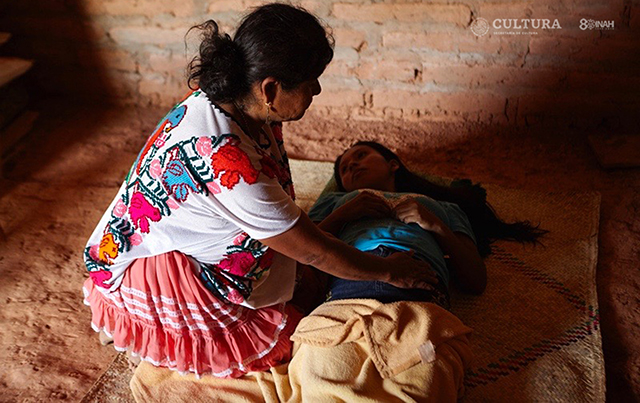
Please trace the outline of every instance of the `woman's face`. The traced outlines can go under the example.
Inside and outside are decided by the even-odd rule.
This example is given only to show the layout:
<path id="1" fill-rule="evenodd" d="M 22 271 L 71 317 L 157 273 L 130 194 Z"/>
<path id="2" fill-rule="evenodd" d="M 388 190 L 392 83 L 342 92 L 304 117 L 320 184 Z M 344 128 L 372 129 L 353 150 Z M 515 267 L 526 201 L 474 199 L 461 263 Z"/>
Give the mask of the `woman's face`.
<path id="1" fill-rule="evenodd" d="M 342 157 L 339 165 L 338 170 L 343 186 L 347 192 L 366 188 L 392 192 L 395 191 L 395 173 L 399 166 L 398 161 L 394 160 L 388 161 L 380 154 L 372 148 L 364 145 L 356 145 L 345 152 Z"/>
<path id="2" fill-rule="evenodd" d="M 284 90 L 280 87 L 278 92 L 274 99 L 273 105 L 274 115 L 274 120 L 289 121 L 297 120 L 301 119 L 312 102 L 314 96 L 318 95 L 321 91 L 321 87 L 317 78 L 302 83 L 293 89 L 289 90 Z"/>

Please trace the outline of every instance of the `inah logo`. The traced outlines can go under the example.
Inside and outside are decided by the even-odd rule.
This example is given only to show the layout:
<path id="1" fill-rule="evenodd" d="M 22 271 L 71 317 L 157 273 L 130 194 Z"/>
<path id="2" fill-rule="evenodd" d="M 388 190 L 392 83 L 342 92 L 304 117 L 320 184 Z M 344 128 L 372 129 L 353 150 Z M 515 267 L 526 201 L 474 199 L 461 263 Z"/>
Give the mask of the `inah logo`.
<path id="1" fill-rule="evenodd" d="M 614 20 L 606 21 L 596 21 L 592 19 L 584 19 L 584 18 L 580 20 L 580 24 L 579 29 L 584 30 L 588 29 L 591 30 L 595 29 L 610 30 L 614 29 Z"/>
<path id="2" fill-rule="evenodd" d="M 476 18 L 472 23 L 470 27 L 473 33 L 477 36 L 482 36 L 486 34 L 488 32 L 489 28 L 489 24 L 487 20 L 483 18 Z"/>

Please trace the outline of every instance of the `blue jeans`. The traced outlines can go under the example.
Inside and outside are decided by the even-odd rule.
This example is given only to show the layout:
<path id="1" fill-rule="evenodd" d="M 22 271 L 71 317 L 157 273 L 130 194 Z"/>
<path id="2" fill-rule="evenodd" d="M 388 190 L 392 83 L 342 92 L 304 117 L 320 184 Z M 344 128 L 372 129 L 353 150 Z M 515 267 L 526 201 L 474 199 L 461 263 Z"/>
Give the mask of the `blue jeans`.
<path id="1" fill-rule="evenodd" d="M 438 284 L 434 285 L 434 290 L 412 289 L 403 289 L 381 281 L 364 281 L 346 280 L 331 276 L 329 283 L 329 292 L 326 301 L 355 298 L 366 298 L 375 299 L 383 303 L 387 303 L 399 301 L 418 301 L 435 303 L 446 309 L 450 309 L 449 294 L 448 290 L 443 280 L 439 278 Z M 378 248 L 366 252 L 377 256 L 386 257 L 399 251 L 385 246 L 379 246 Z"/>

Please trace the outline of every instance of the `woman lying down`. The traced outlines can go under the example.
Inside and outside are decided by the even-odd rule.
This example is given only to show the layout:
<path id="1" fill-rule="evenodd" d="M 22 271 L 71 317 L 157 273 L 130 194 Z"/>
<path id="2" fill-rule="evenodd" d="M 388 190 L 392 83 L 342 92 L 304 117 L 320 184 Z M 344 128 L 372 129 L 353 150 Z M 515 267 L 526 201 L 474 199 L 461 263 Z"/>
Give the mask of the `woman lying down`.
<path id="1" fill-rule="evenodd" d="M 487 282 L 487 272 L 482 258 L 490 253 L 490 243 L 500 238 L 523 242 L 537 243 L 538 238 L 546 232 L 526 222 L 506 223 L 499 219 L 492 208 L 486 201 L 486 193 L 481 187 L 468 185 L 455 187 L 439 186 L 409 171 L 395 153 L 378 143 L 361 140 L 335 160 L 334 177 L 340 192 L 327 193 L 314 204 L 308 216 L 321 228 L 360 250 L 384 257 L 399 251 L 414 251 L 414 258 L 428 262 L 437 276 L 430 290 L 402 289 L 380 281 L 351 281 L 334 277 L 330 279 L 328 300 L 355 298 L 373 298 L 385 303 L 404 300 L 431 302 L 449 309 L 449 285 L 452 279 L 462 291 L 480 295 L 485 289 Z"/>
<path id="2" fill-rule="evenodd" d="M 266 372 L 251 372 L 239 379 L 204 378 L 200 380 L 178 376 L 167 369 L 163 372 L 145 363 L 140 364 L 131 382 L 132 391 L 137 401 L 152 401 L 178 390 L 202 400 L 229 401 L 281 401 L 294 402 L 337 401 L 391 401 L 456 402 L 463 394 L 464 372 L 472 356 L 468 335 L 471 330 L 449 311 L 449 280 L 465 291 L 478 294 L 484 291 L 487 281 L 486 268 L 481 258 L 490 252 L 490 242 L 498 238 L 534 243 L 545 232 L 525 222 L 507 224 L 498 219 L 486 200 L 486 193 L 478 186 L 445 187 L 436 185 L 410 172 L 395 154 L 380 144 L 361 141 L 344 153 L 335 163 L 335 179 L 340 191 L 322 196 L 308 214 L 321 228 L 362 251 L 381 256 L 412 250 L 414 258 L 428 262 L 434 272 L 430 289 L 402 289 L 380 281 L 351 281 L 333 277 L 329 281 L 329 302 L 322 304 L 300 322 L 291 338 L 294 343 L 294 353 L 290 362 Z"/>

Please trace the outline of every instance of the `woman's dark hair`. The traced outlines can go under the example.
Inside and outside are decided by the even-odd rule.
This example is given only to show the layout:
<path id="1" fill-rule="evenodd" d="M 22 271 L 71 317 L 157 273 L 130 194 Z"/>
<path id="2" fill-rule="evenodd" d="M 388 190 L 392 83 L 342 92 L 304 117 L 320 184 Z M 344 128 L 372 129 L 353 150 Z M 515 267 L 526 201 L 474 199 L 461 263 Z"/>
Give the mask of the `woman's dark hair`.
<path id="1" fill-rule="evenodd" d="M 239 99 L 249 94 L 254 83 L 269 77 L 277 78 L 285 90 L 293 89 L 303 82 L 319 77 L 333 57 L 333 38 L 314 16 L 301 8 L 283 4 L 275 3 L 258 7 L 244 17 L 233 38 L 220 32 L 218 25 L 213 19 L 192 28 L 202 30 L 202 40 L 198 54 L 189 65 L 189 87 L 193 89 L 192 83 L 196 82 L 212 101 L 222 103 Z"/>
<path id="2" fill-rule="evenodd" d="M 351 147 L 360 145 L 369 147 L 380 153 L 387 161 L 396 160 L 399 164 L 399 168 L 395 173 L 395 184 L 397 192 L 419 193 L 440 201 L 455 203 L 467 214 L 475 236 L 479 253 L 483 258 L 491 253 L 491 243 L 496 240 L 502 239 L 535 244 L 540 243 L 539 238 L 548 232 L 533 225 L 528 221 L 520 221 L 512 223 L 506 223 L 498 217 L 492 206 L 487 202 L 486 191 L 480 184 L 472 184 L 470 180 L 454 181 L 451 186 L 444 186 L 436 184 L 408 170 L 397 155 L 386 147 L 376 142 L 368 141 L 359 141 Z M 336 159 L 334 166 L 334 178 L 340 191 L 345 191 L 339 173 L 339 167 L 342 155 Z"/>

